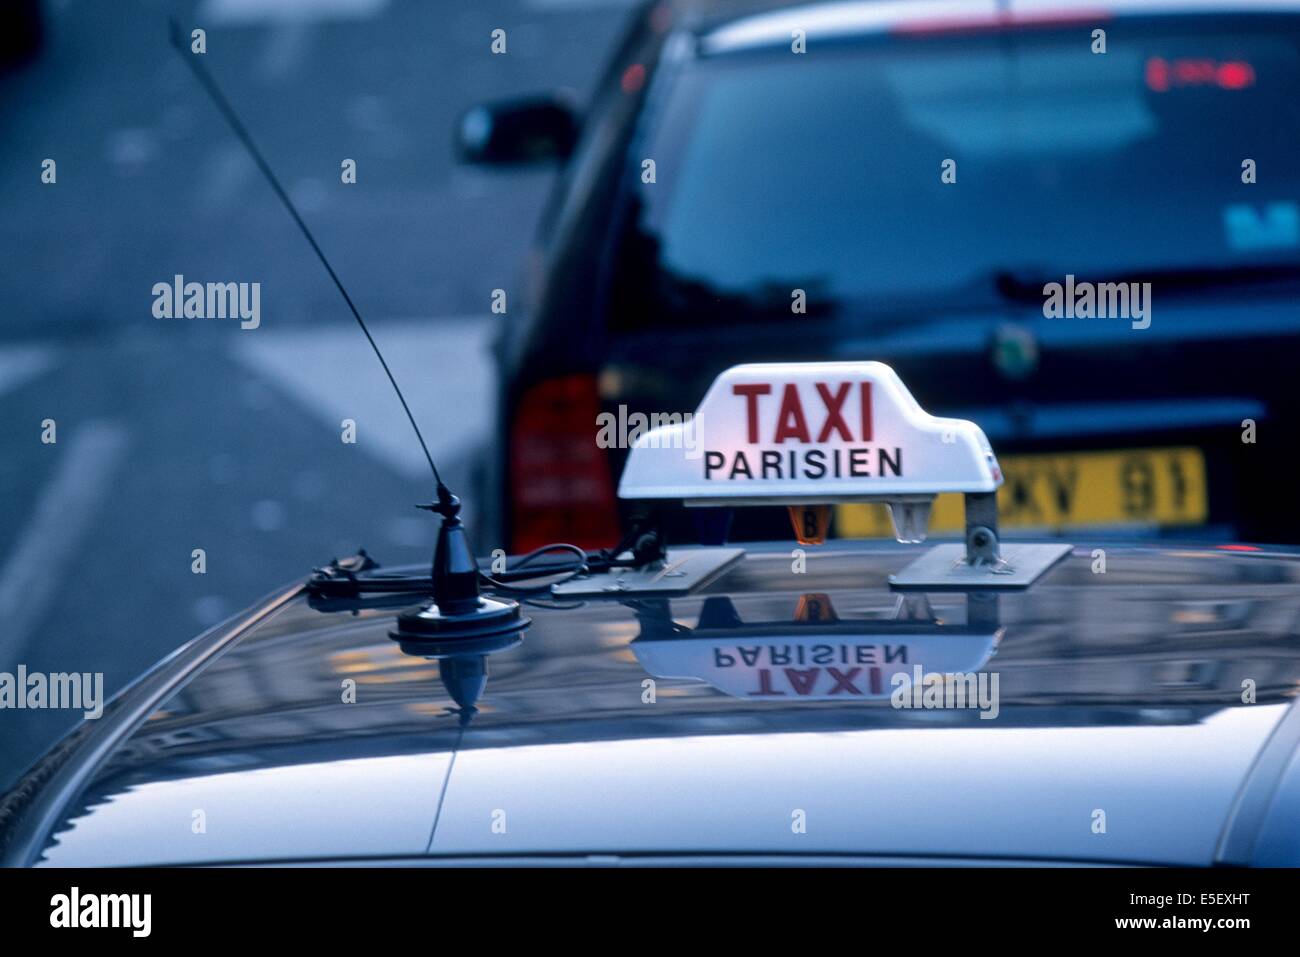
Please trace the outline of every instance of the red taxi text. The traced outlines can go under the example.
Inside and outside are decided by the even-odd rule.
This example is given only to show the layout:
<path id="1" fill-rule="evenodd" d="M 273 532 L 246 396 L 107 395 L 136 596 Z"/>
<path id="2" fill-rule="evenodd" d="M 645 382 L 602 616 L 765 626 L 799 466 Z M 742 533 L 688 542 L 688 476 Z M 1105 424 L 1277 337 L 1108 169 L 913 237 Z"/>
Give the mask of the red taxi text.
<path id="1" fill-rule="evenodd" d="M 732 394 L 746 403 L 746 443 L 764 448 L 741 449 L 731 453 L 706 449 L 703 458 L 705 479 L 743 480 L 748 479 L 776 480 L 861 478 L 903 476 L 902 449 L 873 448 L 872 383 L 852 382 L 814 383 L 815 393 L 806 400 L 794 382 L 783 385 L 778 401 L 771 383 L 733 384 Z M 770 402 L 780 401 L 770 436 L 763 434 L 761 414 Z M 864 444 L 818 448 L 830 442 Z"/>

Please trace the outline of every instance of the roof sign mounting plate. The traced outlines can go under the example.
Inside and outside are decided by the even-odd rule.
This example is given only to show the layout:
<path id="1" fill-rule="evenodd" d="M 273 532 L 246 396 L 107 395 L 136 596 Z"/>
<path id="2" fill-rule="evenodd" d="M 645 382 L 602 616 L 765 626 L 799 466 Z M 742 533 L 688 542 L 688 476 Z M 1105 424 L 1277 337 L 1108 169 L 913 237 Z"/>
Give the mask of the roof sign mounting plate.
<path id="1" fill-rule="evenodd" d="M 619 568 L 605 574 L 576 577 L 553 585 L 551 591 L 555 597 L 578 598 L 632 596 L 644 597 L 655 596 L 662 597 L 686 595 L 707 585 L 744 558 L 744 549 L 736 547 L 669 548 L 663 559 L 639 568 Z"/>

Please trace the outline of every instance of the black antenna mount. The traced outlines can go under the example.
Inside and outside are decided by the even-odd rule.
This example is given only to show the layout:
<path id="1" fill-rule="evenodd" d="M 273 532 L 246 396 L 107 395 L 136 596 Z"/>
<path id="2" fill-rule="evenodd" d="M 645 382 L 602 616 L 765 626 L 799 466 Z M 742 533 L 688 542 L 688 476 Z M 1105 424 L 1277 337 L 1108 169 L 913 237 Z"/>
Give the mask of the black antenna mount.
<path id="1" fill-rule="evenodd" d="M 521 632 L 529 626 L 530 620 L 522 615 L 519 603 L 510 599 L 490 599 L 481 597 L 479 568 L 469 545 L 466 529 L 460 517 L 460 499 L 441 485 L 437 502 L 416 506 L 443 516 L 433 557 L 432 574 L 433 600 L 419 607 L 402 612 L 398 617 L 398 628 L 389 635 L 402 643 L 404 649 L 413 644 L 488 637 Z"/>

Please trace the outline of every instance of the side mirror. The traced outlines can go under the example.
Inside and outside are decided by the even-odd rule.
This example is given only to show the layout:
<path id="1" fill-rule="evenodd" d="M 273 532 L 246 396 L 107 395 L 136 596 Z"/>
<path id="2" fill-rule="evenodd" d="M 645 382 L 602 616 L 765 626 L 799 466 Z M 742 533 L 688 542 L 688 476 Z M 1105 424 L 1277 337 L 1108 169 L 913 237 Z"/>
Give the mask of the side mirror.
<path id="1" fill-rule="evenodd" d="M 456 129 L 456 150 L 463 162 L 485 164 L 512 164 L 564 159 L 571 153 L 577 139 L 579 124 L 575 111 L 566 101 L 556 98 L 528 98 L 485 104 L 473 107 L 461 116 Z"/>

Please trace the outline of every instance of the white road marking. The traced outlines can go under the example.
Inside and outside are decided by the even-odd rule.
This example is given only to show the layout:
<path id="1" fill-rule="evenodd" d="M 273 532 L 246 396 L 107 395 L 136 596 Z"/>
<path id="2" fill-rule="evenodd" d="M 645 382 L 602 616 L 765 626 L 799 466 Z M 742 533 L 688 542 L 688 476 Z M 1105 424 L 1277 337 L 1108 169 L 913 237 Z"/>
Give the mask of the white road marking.
<path id="1" fill-rule="evenodd" d="M 0 350 L 0 395 L 12 390 L 41 375 L 55 365 L 55 350 L 45 346 L 14 346 Z"/>
<path id="2" fill-rule="evenodd" d="M 153 130 L 146 128 L 119 128 L 111 131 L 108 136 L 105 151 L 109 161 L 119 173 L 132 174 L 140 171 L 159 155 L 158 137 Z"/>
<path id="3" fill-rule="evenodd" d="M 277 21 L 358 20 L 376 16 L 388 6 L 388 0 L 203 0 L 194 21 L 199 24 L 246 25 Z"/>
<path id="4" fill-rule="evenodd" d="M 21 653 L 55 591 L 66 582 L 75 580 L 74 565 L 86 572 L 91 562 L 76 550 L 106 501 L 113 476 L 123 459 L 128 440 L 126 428 L 112 422 L 90 421 L 70 429 L 70 437 L 46 449 L 59 458 L 52 481 L 42 490 L 34 510 L 0 572 L 0 652 L 6 660 Z"/>
<path id="5" fill-rule="evenodd" d="M 309 28 L 303 20 L 277 21 L 268 31 L 267 42 L 261 65 L 261 76 L 267 80 L 280 80 L 294 72 L 304 59 L 308 46 Z"/>
<path id="6" fill-rule="evenodd" d="M 427 475 L 428 468 L 396 396 L 358 327 L 334 324 L 324 328 L 281 330 L 262 328 L 240 333 L 234 340 L 233 358 L 289 396 L 341 441 L 342 419 L 351 418 L 357 423 L 357 448 L 374 457 L 404 478 L 419 479 Z M 441 465 L 474 453 L 493 432 L 495 403 L 494 370 L 489 351 L 495 316 L 370 322 L 370 326 L 424 434 L 432 455 Z"/>
<path id="7" fill-rule="evenodd" d="M 241 146 L 233 143 L 213 147 L 202 164 L 200 176 L 201 186 L 196 192 L 197 202 L 201 210 L 207 213 L 223 210 L 232 205 L 250 179 L 256 172 L 255 166 Z"/>

